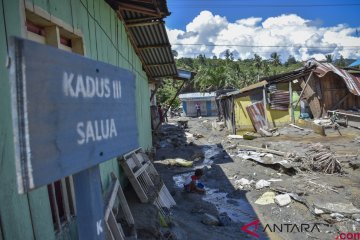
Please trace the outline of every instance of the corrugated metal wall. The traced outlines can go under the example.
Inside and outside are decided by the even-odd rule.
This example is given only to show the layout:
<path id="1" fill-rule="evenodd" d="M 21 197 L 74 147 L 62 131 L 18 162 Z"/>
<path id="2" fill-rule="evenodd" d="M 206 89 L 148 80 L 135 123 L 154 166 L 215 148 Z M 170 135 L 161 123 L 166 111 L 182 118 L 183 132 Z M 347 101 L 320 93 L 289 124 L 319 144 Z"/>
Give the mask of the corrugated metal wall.
<path id="1" fill-rule="evenodd" d="M 258 101 L 262 101 L 262 94 L 261 90 L 254 90 L 240 96 L 234 100 L 234 105 L 236 128 L 238 134 L 241 134 L 241 131 L 254 131 L 253 125 L 246 109 L 248 107 L 254 103 Z M 267 119 L 271 126 L 278 127 L 290 123 L 290 109 L 287 111 L 278 110 L 270 109 L 269 105 L 267 105 Z M 299 104 L 294 111 L 294 115 L 295 119 L 299 119 L 300 113 L 300 107 Z M 299 98 L 298 92 L 293 92 L 293 102 L 297 101 Z"/>
<path id="2" fill-rule="evenodd" d="M 0 195 L 0 221 L 5 239 L 55 239 L 46 186 L 25 195 L 17 195 L 12 137 L 11 113 L 9 92 L 8 71 L 4 66 L 7 53 L 5 38 L 14 35 L 21 36 L 24 29 L 23 23 L 25 12 L 22 0 L 0 0 L 0 49 L 0 107 L 1 111 L 0 118 L 0 182 L 1 186 Z M 151 147 L 151 134 L 149 96 L 148 83 L 146 75 L 142 70 L 141 63 L 130 43 L 122 23 L 117 17 L 115 12 L 102 0 L 25 0 L 27 6 L 35 11 L 43 11 L 55 20 L 81 31 L 83 35 L 85 56 L 131 70 L 136 74 L 136 108 L 139 138 L 139 143 L 145 150 Z M 120 171 L 116 158 L 101 164 L 101 174 L 104 191 L 109 187 L 109 173 L 113 171 L 120 177 Z M 70 233 L 59 235 L 59 238 L 72 238 L 77 237 Z M 2 4 L 4 7 L 5 16 L 3 16 Z M 7 30 L 5 35 L 5 25 Z"/>

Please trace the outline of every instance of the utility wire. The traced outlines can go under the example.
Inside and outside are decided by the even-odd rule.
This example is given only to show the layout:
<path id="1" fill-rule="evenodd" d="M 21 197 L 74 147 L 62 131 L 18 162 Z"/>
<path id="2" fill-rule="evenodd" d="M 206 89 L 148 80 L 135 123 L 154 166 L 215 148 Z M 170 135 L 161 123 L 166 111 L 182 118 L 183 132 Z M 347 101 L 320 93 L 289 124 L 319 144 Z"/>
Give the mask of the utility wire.
<path id="1" fill-rule="evenodd" d="M 360 3 L 347 3 L 325 4 L 261 4 L 263 5 L 257 4 L 249 4 L 233 3 L 221 2 L 207 1 L 203 1 L 203 5 L 198 2 L 189 2 L 183 1 L 181 2 L 169 3 L 169 5 L 180 7 L 188 8 L 197 7 L 204 7 L 204 3 L 208 7 L 218 7 L 222 8 L 233 7 L 259 8 L 284 8 L 288 7 L 293 8 L 298 8 L 319 7 L 353 7 L 360 6 Z"/>
<path id="2" fill-rule="evenodd" d="M 179 46 L 201 46 L 218 47 L 216 46 L 223 47 L 235 47 L 254 48 L 300 48 L 319 49 L 326 49 L 341 48 L 352 49 L 356 49 L 360 48 L 360 46 L 339 46 L 329 47 L 315 46 L 295 45 L 290 45 L 292 46 L 286 45 L 280 45 L 276 46 L 266 45 L 251 45 L 231 44 L 216 44 L 196 43 L 192 43 L 194 44 L 186 43 L 174 43 L 170 45 Z"/>

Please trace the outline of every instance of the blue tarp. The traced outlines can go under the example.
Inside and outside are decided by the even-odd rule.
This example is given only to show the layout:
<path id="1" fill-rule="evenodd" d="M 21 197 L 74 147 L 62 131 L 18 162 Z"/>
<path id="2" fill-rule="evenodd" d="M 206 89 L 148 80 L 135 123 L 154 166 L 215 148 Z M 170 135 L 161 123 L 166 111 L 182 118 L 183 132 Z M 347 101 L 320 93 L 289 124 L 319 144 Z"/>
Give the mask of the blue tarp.
<path id="1" fill-rule="evenodd" d="M 357 60 L 348 66 L 351 67 L 355 67 L 360 65 L 360 59 Z"/>

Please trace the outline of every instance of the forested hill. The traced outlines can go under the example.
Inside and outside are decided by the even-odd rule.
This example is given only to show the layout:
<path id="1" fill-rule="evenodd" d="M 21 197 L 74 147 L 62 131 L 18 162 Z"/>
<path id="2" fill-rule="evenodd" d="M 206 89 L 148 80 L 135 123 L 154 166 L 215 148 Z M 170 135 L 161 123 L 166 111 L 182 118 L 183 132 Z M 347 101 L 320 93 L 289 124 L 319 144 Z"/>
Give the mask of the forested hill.
<path id="1" fill-rule="evenodd" d="M 178 68 L 193 71 L 197 73 L 193 81 L 182 90 L 182 93 L 191 92 L 209 92 L 224 89 L 239 89 L 257 82 L 260 78 L 288 72 L 302 67 L 304 65 L 291 56 L 284 62 L 280 62 L 280 55 L 275 52 L 271 54 L 270 59 L 262 59 L 259 55 L 255 54 L 253 58 L 249 59 L 235 59 L 230 51 L 226 51 L 224 60 L 216 57 L 208 58 L 204 55 L 200 55 L 195 58 L 177 58 L 176 63 Z M 175 94 L 178 88 L 181 84 L 180 81 L 165 80 L 163 86 L 159 90 L 157 94 L 158 102 L 168 104 Z M 346 66 L 346 59 L 341 57 L 334 62 L 331 55 L 326 56 L 328 62 L 333 62 L 339 66 Z M 174 105 L 178 105 L 180 101 L 176 100 Z M 176 51 L 174 55 L 176 56 Z"/>
<path id="2" fill-rule="evenodd" d="M 225 59 L 213 58 L 207 58 L 203 55 L 200 55 L 196 58 L 181 58 L 177 59 L 177 67 L 180 69 L 184 69 L 193 71 L 197 73 L 192 85 L 185 90 L 188 91 L 197 91 L 206 92 L 215 90 L 232 88 L 239 89 L 254 83 L 258 81 L 259 78 L 278 74 L 288 72 L 302 67 L 302 63 L 296 61 L 294 57 L 289 57 L 286 62 L 281 63 L 280 56 L 276 53 L 271 54 L 271 59 L 262 59 L 259 55 L 255 54 L 253 59 L 234 60 L 232 54 L 230 53 L 225 54 Z"/>

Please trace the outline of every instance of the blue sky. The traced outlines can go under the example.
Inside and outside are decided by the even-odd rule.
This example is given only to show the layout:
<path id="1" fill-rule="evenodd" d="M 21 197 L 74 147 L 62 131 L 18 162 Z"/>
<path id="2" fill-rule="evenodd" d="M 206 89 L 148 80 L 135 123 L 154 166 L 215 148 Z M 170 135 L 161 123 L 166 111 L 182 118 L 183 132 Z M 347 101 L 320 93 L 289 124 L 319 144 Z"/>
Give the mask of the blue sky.
<path id="1" fill-rule="evenodd" d="M 167 0 L 168 5 L 171 15 L 166 19 L 166 23 L 169 28 L 175 28 L 184 30 L 186 25 L 203 10 L 208 10 L 215 14 L 226 16 L 227 19 L 232 22 L 238 19 L 252 17 L 260 17 L 265 18 L 277 16 L 283 14 L 296 14 L 304 18 L 313 20 L 319 23 L 323 26 L 333 26 L 341 23 L 346 24 L 352 27 L 360 27 L 360 5 L 360 1 L 342 1 L 340 0 L 314 1 L 305 0 L 301 1 L 259 0 L 253 1 L 231 0 Z M 270 7 L 267 5 L 329 5 L 331 4 L 359 4 L 358 6 L 319 6 L 303 7 L 299 6 L 289 7 Z M 245 4 L 252 5 L 262 5 L 265 7 L 260 7 L 240 6 Z"/>
<path id="2" fill-rule="evenodd" d="M 282 54 L 283 59 L 293 54 L 297 59 L 305 59 L 311 57 L 322 58 L 327 54 L 331 54 L 335 57 L 342 55 L 349 58 L 360 57 L 360 1 L 348 0 L 349 1 L 331 0 L 310 1 L 258 0 L 249 1 L 235 0 L 167 0 L 168 5 L 171 15 L 165 19 L 168 30 L 170 41 L 175 49 L 183 56 L 189 56 L 199 53 L 221 56 L 222 52 L 228 48 L 241 58 L 246 58 L 258 53 L 266 58 L 273 49 L 264 47 L 269 45 L 273 46 L 287 46 L 274 49 Z M 234 46 L 222 46 L 216 47 L 202 44 L 213 44 L 236 45 Z M 255 48 L 246 47 L 251 45 L 262 46 Z M 359 48 L 349 48 L 345 46 L 359 46 Z M 299 46 L 295 49 L 289 47 L 294 45 Z M 178 46 L 185 43 L 191 46 Z M 299 47 L 301 45 L 305 45 L 311 48 Z M 245 45 L 246 49 L 238 47 Z M 348 4 L 351 6 L 342 6 Z"/>

